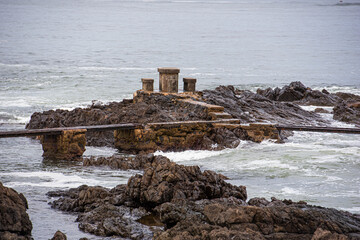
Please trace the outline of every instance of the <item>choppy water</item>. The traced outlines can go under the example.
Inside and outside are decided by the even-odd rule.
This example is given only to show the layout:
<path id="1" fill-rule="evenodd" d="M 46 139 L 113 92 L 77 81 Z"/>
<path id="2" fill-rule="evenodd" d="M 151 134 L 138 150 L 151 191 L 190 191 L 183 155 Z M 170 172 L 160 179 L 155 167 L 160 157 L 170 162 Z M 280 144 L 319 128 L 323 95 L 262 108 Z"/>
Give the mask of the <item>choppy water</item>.
<path id="1" fill-rule="evenodd" d="M 131 97 L 133 92 L 141 87 L 140 79 L 144 77 L 157 78 L 156 67 L 172 66 L 181 68 L 180 77 L 197 77 L 197 89 L 213 88 L 221 84 L 232 84 L 241 88 L 254 90 L 258 87 L 281 86 L 294 81 L 301 81 L 306 85 L 318 89 L 325 87 L 330 91 L 344 91 L 360 94 L 360 0 L 345 1 L 341 4 L 334 0 L 257 0 L 253 1 L 231 0 L 158 1 L 74 0 L 0 0 L 0 130 L 23 129 L 32 112 L 58 108 L 71 108 L 90 105 L 92 100 L 115 101 Z M 183 164 L 197 164 L 203 168 L 218 171 L 230 177 L 230 182 L 247 186 L 249 197 L 260 196 L 305 200 L 310 203 L 360 213 L 360 142 L 358 135 L 306 133 L 297 133 L 281 145 L 268 142 L 260 144 L 244 142 L 236 149 L 218 152 L 190 151 L 183 153 L 164 153 L 173 160 Z M 50 190 L 74 187 L 84 184 L 112 187 L 120 183 L 125 183 L 132 172 L 115 171 L 104 168 L 84 168 L 75 163 L 42 161 L 41 145 L 35 140 L 24 138 L 0 139 L 0 181 L 26 195 L 29 202 L 29 213 L 34 226 L 33 235 L 35 239 L 48 239 L 59 229 L 67 233 L 71 240 L 87 236 L 76 229 L 75 216 L 51 210 L 45 193 Z M 113 148 L 88 148 L 86 155 L 110 155 L 116 152 Z M 323 114 L 324 118 L 332 119 L 330 115 Z M 345 126 L 334 121 L 335 126 Z"/>

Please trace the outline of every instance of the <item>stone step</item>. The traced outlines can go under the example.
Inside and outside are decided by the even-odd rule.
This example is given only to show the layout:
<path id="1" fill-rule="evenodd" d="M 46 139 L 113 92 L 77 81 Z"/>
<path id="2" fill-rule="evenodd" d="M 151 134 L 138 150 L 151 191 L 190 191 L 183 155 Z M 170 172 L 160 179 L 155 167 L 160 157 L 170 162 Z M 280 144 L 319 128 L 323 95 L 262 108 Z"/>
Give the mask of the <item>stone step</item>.
<path id="1" fill-rule="evenodd" d="M 197 101 L 190 99 L 180 99 L 179 101 L 185 102 L 191 104 L 198 105 L 204 107 L 208 109 L 208 112 L 222 112 L 224 111 L 224 107 L 216 105 L 210 104 L 203 102 Z"/>
<path id="2" fill-rule="evenodd" d="M 231 115 L 225 112 L 210 112 L 209 115 L 211 116 L 212 120 L 227 119 L 231 119 L 232 117 Z"/>
<path id="3" fill-rule="evenodd" d="M 233 123 L 215 123 L 213 124 L 214 128 L 226 128 L 230 130 L 234 130 L 233 129 L 241 127 L 242 126 L 238 123 L 239 124 Z"/>

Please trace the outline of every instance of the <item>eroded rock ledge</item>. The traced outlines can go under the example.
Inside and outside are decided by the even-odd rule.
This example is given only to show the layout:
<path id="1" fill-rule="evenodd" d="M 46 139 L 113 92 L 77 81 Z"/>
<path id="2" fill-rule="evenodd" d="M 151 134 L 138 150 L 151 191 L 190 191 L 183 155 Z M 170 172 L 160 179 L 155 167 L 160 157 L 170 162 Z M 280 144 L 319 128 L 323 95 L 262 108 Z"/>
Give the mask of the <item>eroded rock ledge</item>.
<path id="1" fill-rule="evenodd" d="M 278 87 L 273 89 L 269 88 L 265 89 L 258 89 L 257 92 L 260 95 L 265 97 L 270 100 L 278 102 L 290 102 L 295 103 L 300 105 L 304 105 L 327 106 L 334 107 L 333 114 L 333 118 L 337 120 L 358 125 L 360 126 L 360 96 L 354 94 L 341 92 L 333 93 L 329 93 L 325 88 L 321 91 L 317 90 L 313 90 L 309 87 L 305 87 L 301 82 L 292 82 L 291 84 L 287 85 L 280 89 Z"/>
<path id="2" fill-rule="evenodd" d="M 211 171 L 200 171 L 199 167 L 179 165 L 162 156 L 154 156 L 150 154 L 131 158 L 86 159 L 87 165 L 109 165 L 127 169 L 131 168 L 140 169 L 144 167 L 143 175 L 137 174 L 130 178 L 127 184 L 119 185 L 112 189 L 97 187 L 84 186 L 66 191 L 49 192 L 48 196 L 59 198 L 51 203 L 52 207 L 65 211 L 76 212 L 78 216 L 79 228 L 84 231 L 101 236 L 117 236 L 134 239 L 276 239 L 360 239 L 360 216 L 337 210 L 308 205 L 304 202 L 281 201 L 274 198 L 269 201 L 262 198 L 254 198 L 246 202 L 247 198 L 245 186 L 235 186 L 225 182 L 226 177 Z"/>
<path id="3" fill-rule="evenodd" d="M 208 90 L 192 93 L 159 93 L 140 91 L 135 92 L 133 99 L 120 102 L 113 102 L 105 105 L 95 104 L 84 109 L 78 108 L 71 111 L 64 110 L 48 111 L 33 114 L 27 128 L 31 129 L 93 125 L 98 125 L 122 123 L 151 123 L 162 122 L 212 120 L 235 118 L 240 120 L 240 124 L 255 123 L 268 123 L 302 125 L 327 125 L 327 121 L 321 118 L 317 113 L 306 111 L 293 102 L 282 102 L 248 91 L 241 91 L 231 86 L 220 86 L 213 90 Z M 249 136 L 230 126 L 224 126 L 224 129 L 195 129 L 194 132 L 201 132 L 205 137 L 195 134 L 195 138 L 189 138 L 183 148 L 192 149 L 213 149 L 214 145 L 221 149 L 227 147 L 237 147 L 235 143 L 241 140 L 252 140 Z M 87 144 L 95 146 L 114 146 L 114 132 L 90 132 L 86 133 Z M 158 146 L 163 144 L 163 137 L 155 135 L 155 139 L 159 139 L 162 144 L 153 143 Z M 125 151 L 127 146 L 115 144 L 119 148 Z M 173 139 L 183 137 L 176 135 Z M 186 131 L 180 134 L 189 135 Z M 115 134 L 117 138 L 123 135 Z M 149 144 L 148 148 L 155 148 Z M 176 142 L 175 146 L 180 145 Z"/>

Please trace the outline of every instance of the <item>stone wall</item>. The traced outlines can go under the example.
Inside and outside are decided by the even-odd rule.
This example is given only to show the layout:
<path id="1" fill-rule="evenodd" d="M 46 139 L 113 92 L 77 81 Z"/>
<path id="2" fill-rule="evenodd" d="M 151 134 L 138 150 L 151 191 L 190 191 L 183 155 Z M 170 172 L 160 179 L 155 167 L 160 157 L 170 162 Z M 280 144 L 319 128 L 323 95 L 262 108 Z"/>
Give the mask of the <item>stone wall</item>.
<path id="1" fill-rule="evenodd" d="M 192 121 L 173 123 L 159 123 L 147 124 L 143 129 L 125 130 L 117 130 L 114 132 L 115 142 L 115 146 L 121 151 L 136 153 L 141 152 L 153 152 L 158 150 L 165 151 L 181 151 L 191 149 L 200 150 L 212 148 L 218 150 L 227 147 L 236 147 L 241 140 L 251 140 L 256 142 L 260 142 L 267 139 L 280 140 L 279 132 L 274 125 L 268 124 L 259 124 L 241 125 L 238 120 L 230 119 L 218 121 Z M 229 145 L 228 142 L 238 144 Z"/>
<path id="2" fill-rule="evenodd" d="M 41 141 L 43 150 L 44 151 L 43 156 L 45 158 L 59 159 L 74 160 L 82 156 L 85 150 L 86 140 L 85 134 L 86 130 L 82 129 L 80 130 L 69 130 L 63 131 L 62 135 L 45 135 L 41 137 Z"/>

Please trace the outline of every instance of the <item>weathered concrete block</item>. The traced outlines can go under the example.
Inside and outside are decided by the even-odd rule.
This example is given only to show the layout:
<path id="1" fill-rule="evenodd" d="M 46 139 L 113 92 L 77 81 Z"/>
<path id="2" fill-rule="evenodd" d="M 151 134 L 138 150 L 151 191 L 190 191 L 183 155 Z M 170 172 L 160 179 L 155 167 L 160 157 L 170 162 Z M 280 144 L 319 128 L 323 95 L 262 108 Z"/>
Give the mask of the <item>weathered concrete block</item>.
<path id="1" fill-rule="evenodd" d="M 151 92 L 154 91 L 154 79 L 148 78 L 143 78 L 141 79 L 142 83 L 142 89 L 143 91 L 147 91 Z"/>
<path id="2" fill-rule="evenodd" d="M 183 91 L 186 92 L 195 92 L 196 86 L 196 79 L 194 78 L 183 78 Z"/>
<path id="3" fill-rule="evenodd" d="M 281 140 L 278 129 L 276 128 L 274 124 L 251 123 L 249 126 L 243 125 L 240 127 L 246 131 L 251 140 L 255 142 L 262 142 L 263 140 L 270 139 L 276 140 L 280 142 Z"/>
<path id="4" fill-rule="evenodd" d="M 159 76 L 159 90 L 162 92 L 178 93 L 178 75 L 180 71 L 180 69 L 176 68 L 158 68 Z"/>
<path id="5" fill-rule="evenodd" d="M 41 142 L 44 153 L 43 154 L 43 158 L 49 158 L 61 160 L 75 160 L 80 157 L 81 157 L 85 150 L 86 140 L 85 134 L 86 130 L 82 129 L 80 130 L 69 130 L 63 131 L 62 135 L 45 135 L 41 137 Z"/>

